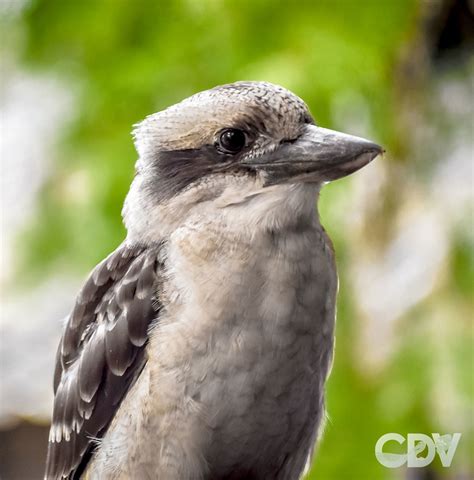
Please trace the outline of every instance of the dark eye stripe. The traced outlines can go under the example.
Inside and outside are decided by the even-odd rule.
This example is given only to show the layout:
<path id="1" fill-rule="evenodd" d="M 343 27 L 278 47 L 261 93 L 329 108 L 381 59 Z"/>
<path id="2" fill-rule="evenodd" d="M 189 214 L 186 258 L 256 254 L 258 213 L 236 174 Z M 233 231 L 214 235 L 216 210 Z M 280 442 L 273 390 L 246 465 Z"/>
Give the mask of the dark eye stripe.
<path id="1" fill-rule="evenodd" d="M 198 149 L 193 149 L 162 151 L 157 154 L 154 159 L 152 165 L 152 169 L 145 178 L 145 189 L 159 201 L 171 198 L 192 183 L 210 173 L 217 167 L 221 166 L 222 162 L 222 155 L 217 151 L 213 145 L 205 145 Z"/>

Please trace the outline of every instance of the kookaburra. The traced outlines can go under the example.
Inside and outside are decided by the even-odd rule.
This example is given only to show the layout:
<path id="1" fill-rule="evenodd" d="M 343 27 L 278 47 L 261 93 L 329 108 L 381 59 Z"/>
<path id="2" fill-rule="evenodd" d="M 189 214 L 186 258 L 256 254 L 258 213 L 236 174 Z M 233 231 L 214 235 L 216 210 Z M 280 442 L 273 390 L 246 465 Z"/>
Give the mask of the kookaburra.
<path id="1" fill-rule="evenodd" d="M 54 378 L 55 397 L 45 479 L 230 480 L 299 480 L 312 453 L 324 415 L 324 389 L 333 354 L 337 278 L 332 245 L 318 219 L 317 198 L 322 185 L 358 170 L 382 152 L 382 148 L 368 140 L 317 127 L 304 101 L 285 89 L 265 82 L 239 82 L 206 90 L 147 118 L 133 131 L 139 157 L 135 175 L 122 212 L 128 234 L 122 244 L 93 270 L 78 296 L 60 342 Z"/>

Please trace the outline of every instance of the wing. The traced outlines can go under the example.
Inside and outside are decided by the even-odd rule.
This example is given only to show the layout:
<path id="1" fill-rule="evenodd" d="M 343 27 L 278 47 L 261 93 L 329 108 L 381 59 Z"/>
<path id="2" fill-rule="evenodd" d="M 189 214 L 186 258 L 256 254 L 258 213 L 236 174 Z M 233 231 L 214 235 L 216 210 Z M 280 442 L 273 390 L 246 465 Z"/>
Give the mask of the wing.
<path id="1" fill-rule="evenodd" d="M 78 296 L 62 337 L 57 354 L 54 381 L 55 398 L 49 440 L 45 479 L 78 479 L 92 456 L 95 439 L 102 437 L 130 386 L 137 378 L 146 362 L 145 349 L 150 325 L 158 316 L 159 302 L 155 295 L 158 289 L 160 268 L 159 256 L 160 246 L 150 247 L 122 245 L 94 269 Z"/>

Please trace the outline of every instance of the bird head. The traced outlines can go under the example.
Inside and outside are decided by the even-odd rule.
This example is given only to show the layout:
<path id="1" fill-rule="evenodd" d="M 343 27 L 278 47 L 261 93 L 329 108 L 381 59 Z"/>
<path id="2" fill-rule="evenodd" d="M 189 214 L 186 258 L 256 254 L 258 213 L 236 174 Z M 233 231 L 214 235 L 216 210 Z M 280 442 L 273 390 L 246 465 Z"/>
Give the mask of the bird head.
<path id="1" fill-rule="evenodd" d="M 186 198 L 187 206 L 220 196 L 232 184 L 247 198 L 257 192 L 274 191 L 277 185 L 310 185 L 319 189 L 321 184 L 350 174 L 361 168 L 383 151 L 381 147 L 367 140 L 316 126 L 307 106 L 300 98 L 282 87 L 264 82 L 238 82 L 221 86 L 199 93 L 147 118 L 134 129 L 134 138 L 139 157 L 135 187 L 143 192 L 156 203 L 164 204 Z M 147 207 L 141 198 L 142 208 Z"/>

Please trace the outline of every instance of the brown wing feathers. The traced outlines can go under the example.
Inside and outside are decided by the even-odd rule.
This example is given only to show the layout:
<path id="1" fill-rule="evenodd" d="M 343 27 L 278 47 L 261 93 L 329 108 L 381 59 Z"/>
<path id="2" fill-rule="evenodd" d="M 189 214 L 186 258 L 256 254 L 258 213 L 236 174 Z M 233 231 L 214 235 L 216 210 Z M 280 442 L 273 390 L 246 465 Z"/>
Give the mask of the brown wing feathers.
<path id="1" fill-rule="evenodd" d="M 49 480 L 65 478 L 69 479 L 78 478 L 92 455 L 94 439 L 101 437 L 112 419 L 123 397 L 145 364 L 144 348 L 151 322 L 157 317 L 158 301 L 155 297 L 160 266 L 158 259 L 159 247 L 122 246 L 95 268 L 79 294 L 66 326 L 57 355 L 54 382 L 55 397 L 45 478 Z"/>

